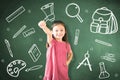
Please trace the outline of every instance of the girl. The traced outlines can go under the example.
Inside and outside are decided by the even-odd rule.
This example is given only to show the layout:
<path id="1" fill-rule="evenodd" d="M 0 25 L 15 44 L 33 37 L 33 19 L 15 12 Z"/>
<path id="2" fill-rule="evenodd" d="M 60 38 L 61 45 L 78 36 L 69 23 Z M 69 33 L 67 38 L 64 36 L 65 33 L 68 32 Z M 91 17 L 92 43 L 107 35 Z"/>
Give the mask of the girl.
<path id="1" fill-rule="evenodd" d="M 52 25 L 52 30 L 51 30 L 46 26 L 46 22 L 44 21 L 40 21 L 38 24 L 41 29 L 43 29 L 43 30 L 47 35 L 47 47 L 46 62 L 45 72 L 43 80 L 69 80 L 68 73 L 68 66 L 70 63 L 72 59 L 73 55 L 71 47 L 67 40 L 67 32 L 65 26 L 65 24 L 61 21 L 54 21 Z"/>

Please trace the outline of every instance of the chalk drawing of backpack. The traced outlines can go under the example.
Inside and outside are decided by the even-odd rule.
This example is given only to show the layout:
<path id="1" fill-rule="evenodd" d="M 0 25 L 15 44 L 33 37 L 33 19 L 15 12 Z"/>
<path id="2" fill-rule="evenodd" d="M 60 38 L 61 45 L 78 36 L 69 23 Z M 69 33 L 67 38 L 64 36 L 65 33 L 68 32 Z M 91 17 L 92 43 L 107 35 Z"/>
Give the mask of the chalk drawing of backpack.
<path id="1" fill-rule="evenodd" d="M 92 17 L 92 21 L 93 20 L 90 25 L 90 30 L 92 33 L 107 34 L 112 34 L 117 32 L 118 30 L 118 25 L 116 17 L 114 15 L 111 10 L 110 10 L 105 7 L 101 7 L 103 8 L 99 8 L 93 13 Z"/>

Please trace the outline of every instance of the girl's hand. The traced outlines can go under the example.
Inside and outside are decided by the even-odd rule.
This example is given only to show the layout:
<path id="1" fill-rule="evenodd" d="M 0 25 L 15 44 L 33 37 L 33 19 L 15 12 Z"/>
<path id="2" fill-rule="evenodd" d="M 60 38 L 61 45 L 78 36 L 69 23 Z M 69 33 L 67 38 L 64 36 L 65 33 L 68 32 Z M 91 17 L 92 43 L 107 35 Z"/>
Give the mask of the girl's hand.
<path id="1" fill-rule="evenodd" d="M 40 21 L 38 24 L 39 27 L 43 29 L 44 28 L 46 27 L 46 22 L 44 21 Z"/>
<path id="2" fill-rule="evenodd" d="M 69 66 L 70 62 L 68 61 L 67 60 L 66 65 Z"/>

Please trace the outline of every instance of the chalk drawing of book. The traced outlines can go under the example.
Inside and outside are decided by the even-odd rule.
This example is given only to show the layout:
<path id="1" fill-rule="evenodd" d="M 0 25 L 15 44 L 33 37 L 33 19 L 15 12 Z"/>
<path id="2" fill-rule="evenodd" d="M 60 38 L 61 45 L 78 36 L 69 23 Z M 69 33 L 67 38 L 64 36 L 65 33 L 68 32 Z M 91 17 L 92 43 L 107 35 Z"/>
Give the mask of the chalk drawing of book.
<path id="1" fill-rule="evenodd" d="M 118 25 L 117 20 L 112 11 L 105 7 L 101 7 L 103 8 L 99 8 L 93 13 L 92 18 L 93 21 L 92 22 L 90 25 L 90 30 L 92 33 L 107 34 L 112 34 L 117 32 L 118 30 Z"/>
<path id="2" fill-rule="evenodd" d="M 30 48 L 28 52 L 33 61 L 34 62 L 38 61 L 39 57 L 40 59 L 41 53 L 36 44 L 33 44 L 31 48 Z"/>
<path id="3" fill-rule="evenodd" d="M 51 22 L 55 20 L 54 7 L 54 3 L 49 3 L 41 7 L 41 9 L 44 13 L 46 17 L 44 19 L 47 23 L 47 21 L 51 21 Z"/>

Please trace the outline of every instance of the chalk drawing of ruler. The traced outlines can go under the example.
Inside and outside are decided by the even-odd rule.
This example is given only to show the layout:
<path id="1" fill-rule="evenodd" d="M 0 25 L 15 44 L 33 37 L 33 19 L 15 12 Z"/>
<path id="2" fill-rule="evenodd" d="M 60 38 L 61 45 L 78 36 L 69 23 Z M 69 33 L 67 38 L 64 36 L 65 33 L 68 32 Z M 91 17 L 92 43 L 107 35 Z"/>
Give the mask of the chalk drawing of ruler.
<path id="1" fill-rule="evenodd" d="M 26 10 L 25 9 L 22 5 L 21 7 L 20 7 L 15 11 L 7 17 L 6 16 L 6 20 L 8 23 L 12 21 Z"/>

